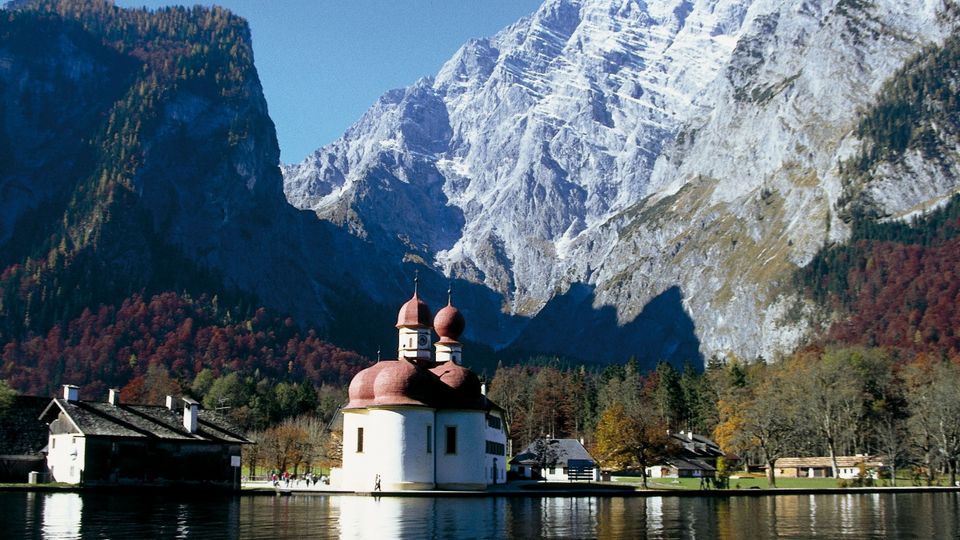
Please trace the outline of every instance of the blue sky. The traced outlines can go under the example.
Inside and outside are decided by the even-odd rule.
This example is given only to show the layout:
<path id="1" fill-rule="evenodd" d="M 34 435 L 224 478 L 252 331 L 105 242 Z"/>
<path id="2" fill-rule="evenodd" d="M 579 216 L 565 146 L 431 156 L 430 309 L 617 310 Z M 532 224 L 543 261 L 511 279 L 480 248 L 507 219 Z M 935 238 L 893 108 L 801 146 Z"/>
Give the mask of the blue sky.
<path id="1" fill-rule="evenodd" d="M 256 64 L 279 139 L 282 161 L 289 163 L 300 161 L 313 150 L 336 139 L 382 94 L 389 89 L 408 86 L 423 76 L 434 75 L 445 61 L 469 38 L 492 36 L 499 30 L 536 10 L 541 0 L 222 0 L 215 2 L 246 18 L 250 22 Z M 166 0 L 116 0 L 117 5 L 125 7 L 155 7 L 177 4 L 191 5 L 205 2 Z"/>

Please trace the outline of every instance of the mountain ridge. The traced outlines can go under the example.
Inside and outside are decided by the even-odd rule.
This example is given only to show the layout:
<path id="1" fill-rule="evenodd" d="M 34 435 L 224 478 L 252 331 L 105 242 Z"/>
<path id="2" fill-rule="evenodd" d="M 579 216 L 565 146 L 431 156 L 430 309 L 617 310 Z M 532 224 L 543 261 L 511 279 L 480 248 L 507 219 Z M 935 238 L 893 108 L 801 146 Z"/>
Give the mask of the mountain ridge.
<path id="1" fill-rule="evenodd" d="M 284 189 L 291 203 L 328 219 L 333 210 L 349 231 L 376 229 L 379 243 L 389 243 L 397 253 L 409 253 L 445 274 L 482 284 L 503 296 L 502 313 L 520 317 L 504 333 L 474 337 L 496 344 L 563 341 L 558 329 L 587 324 L 598 311 L 613 306 L 617 325 L 624 330 L 656 296 L 679 286 L 685 315 L 693 319 L 703 355 L 775 356 L 797 347 L 817 329 L 822 311 L 789 287 L 793 270 L 808 263 L 825 244 L 844 240 L 850 232 L 844 216 L 846 190 L 837 164 L 855 155 L 860 144 L 855 133 L 858 111 L 868 106 L 901 65 L 925 47 L 937 46 L 956 27 L 956 5 L 953 1 L 908 3 L 831 0 L 796 3 L 775 0 L 647 3 L 624 0 L 553 0 L 492 38 L 468 41 L 433 79 L 423 79 L 407 90 L 390 91 L 338 140 L 296 165 L 284 167 Z M 579 283 L 593 289 L 591 302 L 549 329 L 533 323 L 544 306 Z M 423 218 L 377 213 L 389 201 L 413 201 L 415 191 L 437 208 Z M 928 182 L 938 198 L 950 193 L 956 180 L 941 175 Z M 620 359 L 634 352 L 613 346 L 595 349 L 603 361 Z M 628 344 L 628 331 L 613 339 L 614 343 Z M 410 129 L 414 124 L 437 128 L 420 133 Z M 434 228 L 443 230 L 442 240 L 428 235 Z M 461 234 L 449 248 L 450 230 Z"/>

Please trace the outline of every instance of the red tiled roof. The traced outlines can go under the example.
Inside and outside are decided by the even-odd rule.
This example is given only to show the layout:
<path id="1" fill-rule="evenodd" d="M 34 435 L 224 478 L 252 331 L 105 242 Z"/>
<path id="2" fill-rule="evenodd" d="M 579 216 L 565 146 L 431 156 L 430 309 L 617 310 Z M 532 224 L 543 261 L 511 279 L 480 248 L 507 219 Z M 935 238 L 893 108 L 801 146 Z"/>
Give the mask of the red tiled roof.
<path id="1" fill-rule="evenodd" d="M 469 369 L 451 362 L 439 363 L 424 361 L 415 364 L 407 360 L 384 360 L 358 373 L 351 382 L 349 389 L 349 402 L 345 408 L 351 409 L 375 406 L 410 405 L 437 408 L 488 409 L 493 405 L 482 394 L 479 378 Z"/>

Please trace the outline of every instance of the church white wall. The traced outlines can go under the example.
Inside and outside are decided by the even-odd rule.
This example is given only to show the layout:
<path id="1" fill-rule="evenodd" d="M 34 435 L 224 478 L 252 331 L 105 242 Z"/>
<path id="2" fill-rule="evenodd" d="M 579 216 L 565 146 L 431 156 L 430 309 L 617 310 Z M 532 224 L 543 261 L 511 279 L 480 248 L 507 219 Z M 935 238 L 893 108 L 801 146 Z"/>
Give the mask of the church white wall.
<path id="1" fill-rule="evenodd" d="M 427 451 L 427 426 L 434 426 L 434 413 L 432 409 L 417 407 L 397 407 L 344 411 L 344 433 L 342 487 L 356 491 L 374 491 L 376 476 L 380 476 L 382 490 L 430 489 L 434 487 L 434 464 L 433 453 Z M 363 427 L 363 448 L 361 452 L 357 452 L 358 430 Z"/>
<path id="2" fill-rule="evenodd" d="M 80 483 L 81 475 L 85 461 L 85 437 L 75 434 L 58 434 L 49 436 L 47 462 L 48 468 L 54 481 L 75 484 Z"/>
<path id="3" fill-rule="evenodd" d="M 373 431 L 367 409 L 343 411 L 342 467 L 340 483 L 342 488 L 357 491 L 372 491 L 374 487 L 375 475 L 372 471 L 373 454 L 366 451 L 361 452 L 357 451 L 358 428 L 364 428 L 364 451 L 368 447 L 370 440 L 368 433 Z"/>
<path id="4" fill-rule="evenodd" d="M 487 476 L 486 481 L 487 484 L 498 483 L 506 483 L 506 474 L 509 467 L 506 454 L 507 442 L 506 424 L 499 411 L 491 411 L 484 414 L 484 434 L 485 468 Z M 496 455 L 486 453 L 486 441 L 496 442 L 503 445 L 504 455 Z M 487 414 L 499 419 L 501 427 L 499 429 L 491 427 L 487 421 Z"/>
<path id="5" fill-rule="evenodd" d="M 427 442 L 427 426 L 433 427 L 434 420 L 434 410 L 419 407 L 391 409 L 374 409 L 369 413 L 380 433 L 376 448 L 370 449 L 383 456 L 378 462 L 383 464 L 383 469 L 373 471 L 381 476 L 383 489 L 433 489 L 434 485 L 434 463 L 432 447 L 428 453 Z"/>
<path id="6" fill-rule="evenodd" d="M 489 465 L 485 451 L 486 420 L 484 411 L 449 411 L 443 410 L 436 413 L 436 475 L 438 487 L 442 489 L 484 489 L 488 483 Z M 455 426 L 457 430 L 456 453 L 447 453 L 447 426 Z"/>

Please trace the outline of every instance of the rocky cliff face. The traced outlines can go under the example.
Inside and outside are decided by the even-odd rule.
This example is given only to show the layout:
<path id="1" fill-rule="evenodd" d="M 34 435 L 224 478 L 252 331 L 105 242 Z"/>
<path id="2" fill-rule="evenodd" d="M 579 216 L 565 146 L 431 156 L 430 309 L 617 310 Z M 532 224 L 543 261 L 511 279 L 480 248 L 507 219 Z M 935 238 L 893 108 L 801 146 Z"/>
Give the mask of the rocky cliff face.
<path id="1" fill-rule="evenodd" d="M 13 3 L 0 13 L 0 276 L 0 341 L 17 339 L 22 331 L 44 332 L 50 323 L 142 290 L 241 291 L 272 307 L 318 325 L 327 322 L 329 272 L 321 255 L 331 243 L 329 231 L 312 219 L 306 220 L 284 200 L 277 142 L 255 70 L 246 22 L 221 9 L 122 10 L 109 3 L 38 0 Z"/>
<path id="2" fill-rule="evenodd" d="M 538 11 L 491 38 L 469 42 L 432 78 L 384 95 L 340 140 L 315 152 L 302 163 L 283 168 L 287 200 L 394 252 L 426 262 L 446 274 L 486 286 L 503 297 L 502 312 L 520 316 L 493 333 L 474 332 L 475 340 L 617 361 L 634 354 L 651 360 L 731 352 L 749 357 L 787 352 L 811 332 L 814 308 L 792 293 L 788 278 L 825 243 L 845 239 L 847 209 L 869 193 L 871 204 L 893 217 L 932 206 L 956 188 L 956 174 L 915 155 L 862 190 L 841 179 L 841 164 L 859 153 L 858 112 L 873 103 L 880 88 L 908 58 L 940 42 L 954 30 L 958 12 L 954 0 L 807 0 L 800 2 L 781 0 L 548 0 Z M 923 183 L 904 183 L 905 170 L 922 171 Z"/>

